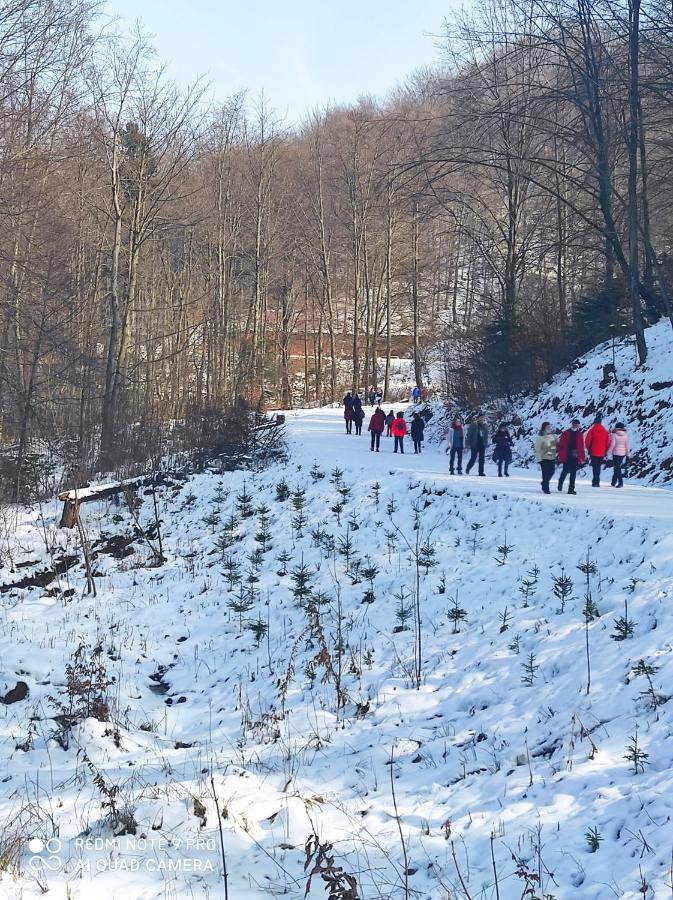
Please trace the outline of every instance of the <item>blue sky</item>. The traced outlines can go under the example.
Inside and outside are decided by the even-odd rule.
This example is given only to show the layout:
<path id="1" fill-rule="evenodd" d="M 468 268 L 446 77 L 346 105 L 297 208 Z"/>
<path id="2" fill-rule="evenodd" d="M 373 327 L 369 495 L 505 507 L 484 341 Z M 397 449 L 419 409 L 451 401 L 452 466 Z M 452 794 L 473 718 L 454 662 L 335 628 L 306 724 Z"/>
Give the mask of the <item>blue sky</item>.
<path id="1" fill-rule="evenodd" d="M 107 10 L 130 25 L 139 19 L 174 79 L 185 84 L 204 74 L 211 85 L 210 94 L 219 101 L 246 87 L 253 98 L 263 91 L 270 104 L 290 123 L 298 123 L 307 110 L 333 101 L 348 102 L 367 92 L 380 97 L 418 68 L 439 61 L 437 42 L 444 20 L 457 0 L 256 0 L 109 0 Z"/>

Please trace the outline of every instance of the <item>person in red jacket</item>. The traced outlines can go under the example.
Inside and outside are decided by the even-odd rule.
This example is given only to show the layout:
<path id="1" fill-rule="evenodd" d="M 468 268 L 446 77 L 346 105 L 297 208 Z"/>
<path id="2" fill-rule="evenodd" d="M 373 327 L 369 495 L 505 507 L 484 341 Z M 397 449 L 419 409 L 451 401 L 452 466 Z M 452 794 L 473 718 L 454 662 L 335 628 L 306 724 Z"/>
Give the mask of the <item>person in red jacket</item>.
<path id="1" fill-rule="evenodd" d="M 570 428 L 564 431 L 561 435 L 558 446 L 558 456 L 562 466 L 558 484 L 558 491 L 562 491 L 565 478 L 569 475 L 569 483 L 568 494 L 576 494 L 575 484 L 577 469 L 584 464 L 586 459 L 583 435 L 579 419 L 573 419 Z"/>
<path id="2" fill-rule="evenodd" d="M 596 414 L 594 422 L 587 432 L 585 438 L 585 448 L 590 457 L 593 475 L 592 482 L 592 487 L 600 487 L 600 472 L 610 447 L 611 436 L 607 429 L 602 425 L 602 414 Z"/>
<path id="3" fill-rule="evenodd" d="M 391 429 L 394 440 L 394 452 L 397 453 L 399 447 L 400 453 L 404 454 L 404 438 L 407 433 L 407 424 L 403 412 L 398 412 L 397 416 L 394 421 Z"/>
<path id="4" fill-rule="evenodd" d="M 371 434 L 371 451 L 379 452 L 380 443 L 380 439 L 386 425 L 386 418 L 382 409 L 378 407 L 370 418 L 368 429 Z"/>

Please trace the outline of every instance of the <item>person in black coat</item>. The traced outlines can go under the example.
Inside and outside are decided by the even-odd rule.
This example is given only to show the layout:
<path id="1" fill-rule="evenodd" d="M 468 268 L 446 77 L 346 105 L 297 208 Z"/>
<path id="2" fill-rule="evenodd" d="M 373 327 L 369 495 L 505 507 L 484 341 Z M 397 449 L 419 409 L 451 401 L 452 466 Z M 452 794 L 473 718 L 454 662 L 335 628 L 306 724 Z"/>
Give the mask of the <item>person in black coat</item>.
<path id="1" fill-rule="evenodd" d="M 425 421 L 420 415 L 416 414 L 413 417 L 410 429 L 411 436 L 414 446 L 414 453 L 421 454 L 421 447 L 424 437 L 424 433 Z"/>
<path id="2" fill-rule="evenodd" d="M 502 478 L 504 466 L 504 477 L 509 477 L 508 469 L 512 459 L 512 449 L 514 442 L 504 423 L 500 425 L 493 438 L 493 442 L 495 446 L 493 460 L 497 463 L 498 469 L 498 476 Z"/>

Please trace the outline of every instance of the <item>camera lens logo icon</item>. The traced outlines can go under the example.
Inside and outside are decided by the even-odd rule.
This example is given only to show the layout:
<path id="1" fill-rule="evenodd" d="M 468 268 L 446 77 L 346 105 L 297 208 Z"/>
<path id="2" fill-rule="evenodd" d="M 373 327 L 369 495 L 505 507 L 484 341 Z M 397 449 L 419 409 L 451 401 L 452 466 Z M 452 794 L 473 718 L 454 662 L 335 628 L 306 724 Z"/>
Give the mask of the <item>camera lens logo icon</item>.
<path id="1" fill-rule="evenodd" d="M 58 871 L 62 866 L 62 862 L 59 856 L 62 848 L 62 843 L 60 839 L 56 838 L 51 838 L 45 841 L 39 838 L 32 838 L 28 843 L 28 849 L 31 855 L 28 861 L 28 865 L 33 871 L 38 872 L 45 869 L 54 872 Z"/>

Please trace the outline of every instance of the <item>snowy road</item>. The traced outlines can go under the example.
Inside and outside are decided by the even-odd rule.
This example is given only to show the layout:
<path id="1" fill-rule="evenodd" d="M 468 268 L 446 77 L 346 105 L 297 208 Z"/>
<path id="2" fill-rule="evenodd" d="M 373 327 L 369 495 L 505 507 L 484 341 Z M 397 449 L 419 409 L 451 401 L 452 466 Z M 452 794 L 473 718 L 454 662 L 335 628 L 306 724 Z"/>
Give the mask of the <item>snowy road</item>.
<path id="1" fill-rule="evenodd" d="M 512 468 L 510 478 L 498 478 L 492 461 L 487 458 L 486 477 L 475 475 L 451 476 L 448 470 L 448 459 L 443 451 L 426 443 L 420 456 L 414 454 L 410 439 L 405 440 L 406 450 L 404 456 L 392 454 L 392 438 L 382 437 L 380 454 L 370 452 L 367 428 L 371 410 L 367 407 L 362 436 L 346 435 L 342 408 L 313 409 L 286 412 L 288 435 L 295 455 L 310 464 L 316 459 L 327 465 L 331 462 L 354 473 L 360 472 L 369 477 L 377 477 L 382 481 L 389 475 L 403 473 L 449 484 L 453 490 L 492 493 L 495 488 L 501 493 L 556 506 L 578 507 L 614 517 L 646 518 L 670 522 L 673 529 L 673 490 L 627 483 L 622 490 L 611 489 L 609 482 L 609 472 L 605 472 L 605 482 L 600 489 L 593 489 L 588 478 L 579 476 L 577 483 L 577 497 L 554 491 L 551 496 L 542 495 L 537 470 Z"/>

